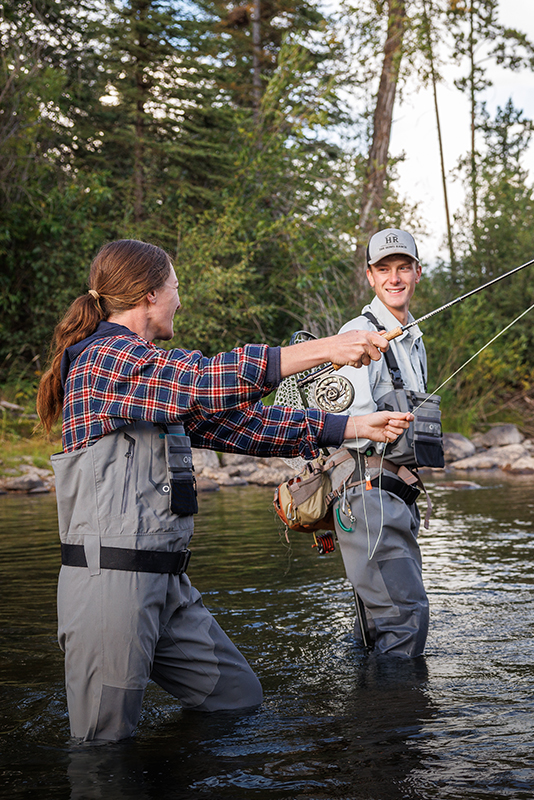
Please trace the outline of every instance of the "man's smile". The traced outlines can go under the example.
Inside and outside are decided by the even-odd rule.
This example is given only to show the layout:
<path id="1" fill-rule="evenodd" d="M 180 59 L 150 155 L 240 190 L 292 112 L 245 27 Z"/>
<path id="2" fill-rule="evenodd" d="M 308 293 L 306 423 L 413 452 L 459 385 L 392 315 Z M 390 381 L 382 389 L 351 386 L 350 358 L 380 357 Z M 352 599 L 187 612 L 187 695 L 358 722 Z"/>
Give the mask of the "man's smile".
<path id="1" fill-rule="evenodd" d="M 421 274 L 421 267 L 412 259 L 403 255 L 391 255 L 380 261 L 367 270 L 369 282 L 378 298 L 388 307 L 401 323 L 405 324 L 408 318 L 408 310 L 410 301 Z M 394 282 L 389 284 L 389 280 Z"/>

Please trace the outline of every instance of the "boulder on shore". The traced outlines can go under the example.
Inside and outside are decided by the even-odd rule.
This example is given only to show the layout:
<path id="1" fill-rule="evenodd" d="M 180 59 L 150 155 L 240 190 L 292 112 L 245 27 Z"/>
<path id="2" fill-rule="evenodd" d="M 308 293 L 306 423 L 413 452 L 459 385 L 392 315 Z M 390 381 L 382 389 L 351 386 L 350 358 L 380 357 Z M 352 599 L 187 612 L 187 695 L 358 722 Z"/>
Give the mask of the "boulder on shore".
<path id="1" fill-rule="evenodd" d="M 39 493 L 46 493 L 54 490 L 55 484 L 55 477 L 52 470 L 43 469 L 34 466 L 30 456 L 20 460 L 27 463 L 22 463 L 17 470 L 23 474 L 16 474 L 12 477 L 7 477 L 6 473 L 0 480 L 0 488 L 3 493 L 10 492 Z M 14 470 L 4 470 L 5 473 L 16 471 Z"/>
<path id="2" fill-rule="evenodd" d="M 215 460 L 204 457 L 198 455 L 211 452 L 193 449 L 193 459 L 197 479 L 206 478 L 222 486 L 231 486 L 251 484 L 266 486 L 276 486 L 293 476 L 296 472 L 293 468 L 287 465 L 283 459 L 276 457 L 267 458 L 241 454 L 223 453 L 219 460 L 214 452 Z"/>
<path id="3" fill-rule="evenodd" d="M 508 467 L 504 468 L 507 472 L 514 474 L 534 474 L 534 458 L 530 455 L 521 457 Z"/>
<path id="4" fill-rule="evenodd" d="M 443 442 L 445 462 L 449 463 L 473 456 L 476 451 L 475 445 L 466 437 L 458 433 L 445 433 L 443 436 Z"/>
<path id="5" fill-rule="evenodd" d="M 218 491 L 220 487 L 218 483 L 206 477 L 203 476 L 196 479 L 197 491 L 199 492 L 203 492 Z"/>
<path id="6" fill-rule="evenodd" d="M 493 447 L 488 450 L 480 452 L 471 457 L 462 459 L 449 465 L 452 469 L 459 470 L 470 470 L 474 469 L 485 470 L 499 468 L 504 470 L 511 471 L 518 460 L 530 456 L 529 450 L 521 444 L 512 444 L 501 447 Z"/>
<path id="7" fill-rule="evenodd" d="M 202 472 L 205 468 L 214 469 L 218 469 L 220 465 L 219 459 L 216 452 L 212 450 L 192 448 L 193 459 L 193 463 L 195 471 L 197 474 Z"/>
<path id="8" fill-rule="evenodd" d="M 525 438 L 515 425 L 511 424 L 495 425 L 490 430 L 483 434 L 476 434 L 472 437 L 472 441 L 477 449 L 482 447 L 486 448 L 501 447 L 512 445 L 521 444 Z"/>
<path id="9" fill-rule="evenodd" d="M 47 491 L 47 487 L 41 477 L 34 473 L 29 472 L 19 476 L 13 477 L 3 481 L 3 487 L 6 491 L 31 492 L 36 490 Z"/>

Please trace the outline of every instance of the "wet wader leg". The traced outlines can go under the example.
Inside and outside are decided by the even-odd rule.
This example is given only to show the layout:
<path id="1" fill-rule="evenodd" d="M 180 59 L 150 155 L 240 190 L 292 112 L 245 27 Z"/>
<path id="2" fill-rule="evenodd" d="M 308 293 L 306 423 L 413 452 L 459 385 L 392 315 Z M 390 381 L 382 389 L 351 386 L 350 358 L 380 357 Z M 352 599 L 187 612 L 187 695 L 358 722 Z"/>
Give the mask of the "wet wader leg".
<path id="1" fill-rule="evenodd" d="M 260 683 L 245 659 L 204 606 L 196 590 L 192 590 L 197 598 L 194 603 L 176 609 L 162 630 L 156 649 L 151 678 L 163 688 L 181 701 L 183 708 L 205 711 L 236 710 L 258 706 L 263 700 Z"/>
<path id="2" fill-rule="evenodd" d="M 62 566 L 58 588 L 59 643 L 65 654 L 65 667 L 68 709 L 72 736 L 86 741 L 97 740 L 117 741 L 132 735 L 139 720 L 144 692 L 148 681 L 159 629 L 159 616 L 166 593 L 168 575 L 151 575 L 113 570 L 102 570 L 101 574 L 91 576 L 88 569 Z"/>
<path id="3" fill-rule="evenodd" d="M 345 532 L 336 521 L 336 530 L 348 578 L 361 598 L 369 615 L 376 652 L 408 657 L 422 655 L 427 635 L 429 614 L 428 603 L 422 580 L 420 551 L 416 540 L 419 524 L 419 514 L 415 505 L 409 506 L 395 496 L 383 491 L 384 522 L 381 538 L 372 559 L 368 560 L 368 537 L 364 514 L 361 488 L 350 489 L 348 499 L 357 522 L 352 523 L 340 511 L 340 519 L 344 526 L 354 530 Z M 380 497 L 378 488 L 365 492 L 365 505 L 370 535 L 370 551 L 374 549 L 381 524 Z"/>
<path id="4" fill-rule="evenodd" d="M 356 610 L 357 618 L 357 622 L 355 625 L 355 634 L 361 641 L 367 652 L 371 652 L 374 647 L 374 639 L 372 638 L 367 617 L 365 606 L 361 598 L 353 587 Z"/>

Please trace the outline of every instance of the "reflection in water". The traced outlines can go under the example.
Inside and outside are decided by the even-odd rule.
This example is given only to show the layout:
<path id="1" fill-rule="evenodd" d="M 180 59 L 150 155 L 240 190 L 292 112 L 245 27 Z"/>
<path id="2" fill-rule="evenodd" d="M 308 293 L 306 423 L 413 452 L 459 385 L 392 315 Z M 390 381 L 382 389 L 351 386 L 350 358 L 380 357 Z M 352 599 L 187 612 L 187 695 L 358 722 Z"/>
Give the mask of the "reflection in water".
<path id="1" fill-rule="evenodd" d="M 71 800 L 113 800 L 117 797 L 222 797 L 377 797 L 394 800 L 411 796 L 405 782 L 411 771 L 420 764 L 420 754 L 417 742 L 423 721 L 432 714 L 424 689 L 428 675 L 423 657 L 416 662 L 392 665 L 370 657 L 355 665 L 357 679 L 348 695 L 336 697 L 330 713 L 317 715 L 305 698 L 308 713 L 303 717 L 298 705 L 288 708 L 283 701 L 246 717 L 212 717 L 190 713 L 154 738 L 139 739 L 116 745 L 73 748 L 70 752 L 68 774 L 72 787 Z M 329 689 L 332 694 L 337 689 L 335 675 Z"/>
<path id="2" fill-rule="evenodd" d="M 496 487 L 494 478 L 490 488 L 460 492 L 432 487 L 435 514 L 430 531 L 422 534 L 425 579 L 431 603 L 431 626 L 426 658 L 413 661 L 366 656 L 353 641 L 354 605 L 338 553 L 318 558 L 306 535 L 293 534 L 291 552 L 278 536 L 268 489 L 238 488 L 202 498 L 190 574 L 211 610 L 253 665 L 265 688 L 265 704 L 252 714 L 214 716 L 182 712 L 176 701 L 152 684 L 147 692 L 137 738 L 117 745 L 76 747 L 69 742 L 63 682 L 63 660 L 55 639 L 55 588 L 59 562 L 54 497 L 0 497 L 0 663 L 2 667 L 0 766 L 5 797 L 38 796 L 47 800 L 94 798 L 253 800 L 344 798 L 348 800 L 531 798 L 534 794 L 534 761 L 532 750 L 534 675 L 533 609 L 534 557 L 532 482 L 519 480 Z"/>

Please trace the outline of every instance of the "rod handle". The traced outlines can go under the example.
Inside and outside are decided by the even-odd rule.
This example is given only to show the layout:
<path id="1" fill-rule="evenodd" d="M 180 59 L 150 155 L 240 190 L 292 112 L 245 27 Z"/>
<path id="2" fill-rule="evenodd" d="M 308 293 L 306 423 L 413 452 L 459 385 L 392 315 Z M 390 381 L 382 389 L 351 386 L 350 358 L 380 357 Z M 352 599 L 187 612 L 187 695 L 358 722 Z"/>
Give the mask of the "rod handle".
<path id="1" fill-rule="evenodd" d="M 386 340 L 390 341 L 395 338 L 402 335 L 403 331 L 402 327 L 399 326 L 385 333 L 381 334 Z"/>

